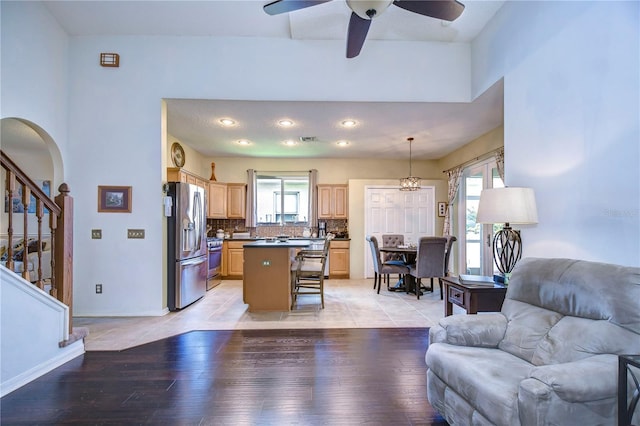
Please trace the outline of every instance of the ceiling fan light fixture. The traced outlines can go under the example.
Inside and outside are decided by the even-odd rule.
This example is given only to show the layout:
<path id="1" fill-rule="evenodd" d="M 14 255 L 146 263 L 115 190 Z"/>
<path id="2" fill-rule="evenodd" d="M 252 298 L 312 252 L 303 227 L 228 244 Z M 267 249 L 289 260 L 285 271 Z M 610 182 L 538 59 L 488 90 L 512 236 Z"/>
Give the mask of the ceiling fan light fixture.
<path id="1" fill-rule="evenodd" d="M 400 191 L 416 191 L 420 189 L 420 184 L 421 178 L 413 176 L 411 170 L 412 151 L 411 150 L 412 143 L 414 139 L 412 136 L 406 139 L 409 143 L 410 150 L 409 165 L 409 176 L 400 179 Z"/>
<path id="2" fill-rule="evenodd" d="M 386 10 L 393 2 L 393 0 L 346 0 L 348 7 L 361 18 L 370 20 L 378 16 Z"/>

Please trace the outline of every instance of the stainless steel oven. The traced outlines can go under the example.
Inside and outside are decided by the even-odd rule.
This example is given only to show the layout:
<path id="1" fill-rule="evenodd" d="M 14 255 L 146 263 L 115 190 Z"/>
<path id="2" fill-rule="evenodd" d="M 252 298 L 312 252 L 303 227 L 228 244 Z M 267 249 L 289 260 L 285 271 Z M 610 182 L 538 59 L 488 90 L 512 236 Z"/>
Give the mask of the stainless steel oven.
<path id="1" fill-rule="evenodd" d="M 207 238 L 208 254 L 208 268 L 206 289 L 208 290 L 220 284 L 221 280 L 221 272 L 222 250 L 223 239 L 215 238 L 209 237 L 211 238 Z"/>

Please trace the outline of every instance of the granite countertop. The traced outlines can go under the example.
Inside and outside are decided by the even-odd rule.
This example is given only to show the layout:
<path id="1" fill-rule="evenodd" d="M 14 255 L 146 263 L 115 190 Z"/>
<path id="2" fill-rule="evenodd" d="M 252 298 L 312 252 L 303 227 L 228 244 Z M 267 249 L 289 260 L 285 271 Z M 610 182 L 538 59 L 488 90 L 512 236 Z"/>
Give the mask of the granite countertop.
<path id="1" fill-rule="evenodd" d="M 294 248 L 307 247 L 312 244 L 312 239 L 290 239 L 286 241 L 270 240 L 262 239 L 260 240 L 255 240 L 252 242 L 243 245 L 244 248 Z"/>
<path id="2" fill-rule="evenodd" d="M 248 238 L 225 238 L 224 241 L 255 241 L 253 242 L 261 241 L 265 241 L 268 237 L 252 237 Z M 317 238 L 309 237 L 308 238 L 302 237 L 291 237 L 287 240 L 300 241 L 300 240 L 313 241 L 321 241 L 325 238 L 321 238 L 315 237 Z M 333 240 L 340 241 L 350 241 L 350 238 L 333 238 Z"/>

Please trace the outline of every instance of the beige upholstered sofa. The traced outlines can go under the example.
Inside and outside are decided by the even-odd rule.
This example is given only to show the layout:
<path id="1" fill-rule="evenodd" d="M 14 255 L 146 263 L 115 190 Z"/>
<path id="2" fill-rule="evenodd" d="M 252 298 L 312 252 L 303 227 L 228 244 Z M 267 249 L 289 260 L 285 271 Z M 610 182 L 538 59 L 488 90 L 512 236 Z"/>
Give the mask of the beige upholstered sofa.
<path id="1" fill-rule="evenodd" d="M 501 312 L 475 315 L 454 315 L 443 318 L 436 327 L 430 328 L 430 344 L 426 354 L 428 399 L 434 408 L 452 425 L 615 425 L 617 417 L 617 388 L 618 354 L 640 354 L 640 269 L 578 260 L 529 258 L 521 261 L 513 272 Z"/>
<path id="2" fill-rule="evenodd" d="M 13 271 L 21 275 L 26 265 L 29 272 L 30 280 L 34 282 L 38 279 L 38 258 L 37 247 L 37 243 L 35 239 L 28 239 L 26 248 L 21 237 L 14 241 L 13 252 L 14 262 Z M 41 264 L 42 272 L 42 280 L 51 280 L 51 244 L 49 238 L 43 239 Z M 3 238 L 0 241 L 0 264 L 6 267 L 7 259 L 8 243 L 7 239 Z M 25 251 L 27 261 L 24 263 Z"/>

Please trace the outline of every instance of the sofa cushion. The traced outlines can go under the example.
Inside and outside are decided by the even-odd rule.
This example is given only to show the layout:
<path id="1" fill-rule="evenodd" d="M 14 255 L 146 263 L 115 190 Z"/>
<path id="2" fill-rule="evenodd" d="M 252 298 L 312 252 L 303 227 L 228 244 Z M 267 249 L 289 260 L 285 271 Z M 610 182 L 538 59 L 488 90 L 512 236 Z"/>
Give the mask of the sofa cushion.
<path id="1" fill-rule="evenodd" d="M 640 313 L 637 309 L 637 302 L 640 298 L 640 276 L 638 269 L 616 265 L 567 259 L 544 259 L 528 258 L 519 263 L 513 274 L 501 312 L 507 317 L 508 322 L 504 340 L 498 345 L 501 349 L 536 365 L 577 360 L 594 354 L 623 352 L 620 342 L 625 342 L 636 333 L 640 333 Z"/>
<path id="2" fill-rule="evenodd" d="M 514 270 L 505 298 L 541 307 L 566 315 L 598 320 L 606 320 L 640 334 L 640 312 L 637 308 L 637 302 L 640 298 L 640 269 L 611 264 L 568 259 L 549 259 L 527 258 L 520 261 Z"/>
<path id="3" fill-rule="evenodd" d="M 503 425 L 511 425 L 520 423 L 517 405 L 518 389 L 521 381 L 528 377 L 534 367 L 521 359 L 501 350 L 485 348 L 458 346 L 442 343 L 431 344 L 425 358 L 426 363 L 430 371 L 437 376 L 454 392 L 465 400 L 470 401 L 483 416 L 494 424 Z"/>
<path id="4" fill-rule="evenodd" d="M 604 320 L 593 320 L 569 316 L 565 316 L 553 326 L 549 332 L 540 342 L 533 356 L 532 362 L 536 365 L 563 363 L 584 359 L 593 355 L 606 354 L 640 353 L 640 339 L 637 334 Z"/>
<path id="5" fill-rule="evenodd" d="M 501 311 L 507 318 L 507 327 L 504 339 L 499 344 L 500 349 L 516 356 L 533 364 L 534 355 L 538 347 L 549 331 L 564 316 L 554 311 L 531 305 L 515 300 L 505 299 Z"/>

